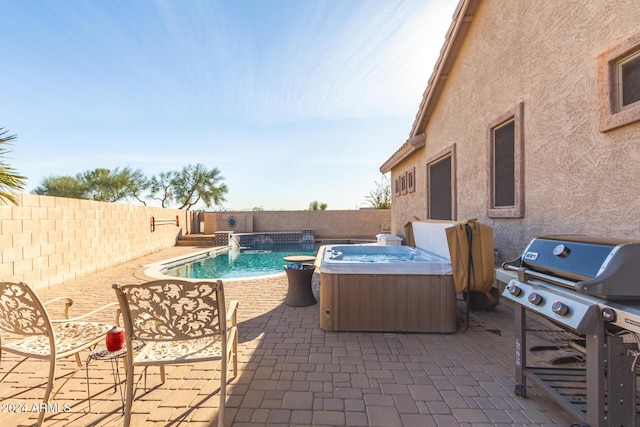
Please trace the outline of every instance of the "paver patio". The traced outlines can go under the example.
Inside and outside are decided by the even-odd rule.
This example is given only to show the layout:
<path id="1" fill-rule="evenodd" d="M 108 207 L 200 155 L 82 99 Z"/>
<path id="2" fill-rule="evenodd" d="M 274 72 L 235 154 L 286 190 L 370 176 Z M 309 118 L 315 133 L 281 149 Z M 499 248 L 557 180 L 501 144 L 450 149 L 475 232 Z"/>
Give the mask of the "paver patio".
<path id="1" fill-rule="evenodd" d="M 527 399 L 514 397 L 514 356 L 513 311 L 502 303 L 491 312 L 472 312 L 470 329 L 452 334 L 410 334 L 326 332 L 319 328 L 319 306 L 291 307 L 282 304 L 288 287 L 285 274 L 273 278 L 225 282 L 226 298 L 239 300 L 239 376 L 229 382 L 225 425 L 242 426 L 464 426 L 569 426 L 573 420 L 559 406 L 534 387 L 529 388 Z M 146 391 L 141 378 L 133 408 L 132 425 L 217 425 L 219 374 L 201 363 L 193 366 L 167 366 L 167 382 L 160 385 L 158 368 L 149 368 Z M 121 396 L 114 388 L 110 362 L 92 361 L 89 366 L 91 389 L 91 409 L 89 413 L 84 367 L 77 370 L 73 358 L 60 361 L 54 391 L 58 390 L 45 420 L 46 426 L 116 426 L 122 424 Z M 144 265 L 192 252 L 194 248 L 174 247 L 77 280 L 69 281 L 38 292 L 43 300 L 62 295 L 69 295 L 76 300 L 70 315 L 78 315 L 116 299 L 111 283 L 139 283 L 149 280 L 144 274 Z M 1 425 L 33 425 L 38 419 L 31 405 L 39 404 L 45 388 L 48 362 L 28 360 L 7 376 L 0 387 Z M 5 354 L 0 365 L 0 376 L 7 372 L 19 358 Z M 113 324 L 113 312 L 99 319 Z M 316 277 L 313 288 L 317 295 L 319 285 Z"/>

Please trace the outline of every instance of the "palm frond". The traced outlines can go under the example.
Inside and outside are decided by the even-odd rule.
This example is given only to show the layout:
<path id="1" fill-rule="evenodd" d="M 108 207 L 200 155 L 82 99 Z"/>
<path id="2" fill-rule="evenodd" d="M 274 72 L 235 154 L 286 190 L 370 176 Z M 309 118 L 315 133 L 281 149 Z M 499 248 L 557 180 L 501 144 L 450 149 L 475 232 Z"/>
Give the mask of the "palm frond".
<path id="1" fill-rule="evenodd" d="M 16 139 L 16 135 L 6 135 L 9 131 L 3 131 L 3 128 L 0 128 L 0 201 L 8 201 L 14 204 L 18 205 L 18 199 L 16 192 L 21 191 L 24 189 L 26 177 L 22 176 L 14 169 L 4 162 L 1 158 L 7 154 L 10 150 L 6 147 L 11 144 L 9 143 Z"/>

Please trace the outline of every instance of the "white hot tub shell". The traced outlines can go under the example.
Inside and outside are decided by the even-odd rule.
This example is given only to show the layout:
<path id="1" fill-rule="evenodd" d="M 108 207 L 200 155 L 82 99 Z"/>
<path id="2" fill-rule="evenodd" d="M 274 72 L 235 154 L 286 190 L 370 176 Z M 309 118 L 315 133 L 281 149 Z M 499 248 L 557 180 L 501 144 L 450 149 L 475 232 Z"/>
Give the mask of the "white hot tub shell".
<path id="1" fill-rule="evenodd" d="M 451 273 L 451 263 L 447 258 L 416 248 L 404 246 L 358 245 L 333 245 L 321 248 L 318 261 L 321 278 L 320 299 L 320 325 L 322 329 L 336 331 L 367 331 L 452 333 L 456 331 L 456 296 Z"/>

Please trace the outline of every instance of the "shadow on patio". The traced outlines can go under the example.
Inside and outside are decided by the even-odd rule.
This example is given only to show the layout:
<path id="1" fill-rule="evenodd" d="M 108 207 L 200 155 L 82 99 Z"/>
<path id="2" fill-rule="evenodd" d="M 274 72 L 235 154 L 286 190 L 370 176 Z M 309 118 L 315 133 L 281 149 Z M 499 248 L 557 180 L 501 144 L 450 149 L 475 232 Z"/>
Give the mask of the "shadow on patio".
<path id="1" fill-rule="evenodd" d="M 226 298 L 239 300 L 239 376 L 229 382 L 225 425 L 241 426 L 308 425 L 358 426 L 531 425 L 568 425 L 572 422 L 555 403 L 543 397 L 533 388 L 526 399 L 513 397 L 513 311 L 501 304 L 492 312 L 472 312 L 470 329 L 454 334 L 409 334 L 326 332 L 319 328 L 319 306 L 290 307 L 283 304 L 287 286 L 286 276 L 281 275 L 274 278 L 225 282 Z M 142 379 L 133 408 L 132 425 L 216 425 L 218 404 L 219 372 L 208 369 L 206 362 L 194 365 L 167 366 L 167 382 L 161 386 L 157 368 L 149 368 L 146 392 Z M 110 363 L 92 360 L 90 367 L 92 409 L 89 414 L 84 369 L 76 370 L 72 359 L 61 361 L 55 388 L 60 390 L 54 401 L 70 411 L 48 413 L 44 425 L 67 425 L 116 426 L 122 424 L 120 393 L 114 387 Z M 11 425 L 34 425 L 38 413 L 10 413 L 8 405 L 39 403 L 44 391 L 47 363 L 28 361 L 6 379 L 0 392 L 1 419 Z M 146 281 L 138 261 L 117 271 L 99 273 L 83 280 L 66 283 L 45 292 L 43 298 L 54 295 L 71 294 L 78 302 L 78 309 L 115 300 L 110 284 L 116 281 L 123 283 Z M 9 355 L 0 368 L 1 376 L 16 359 Z M 316 277 L 313 288 L 317 296 L 318 286 Z"/>

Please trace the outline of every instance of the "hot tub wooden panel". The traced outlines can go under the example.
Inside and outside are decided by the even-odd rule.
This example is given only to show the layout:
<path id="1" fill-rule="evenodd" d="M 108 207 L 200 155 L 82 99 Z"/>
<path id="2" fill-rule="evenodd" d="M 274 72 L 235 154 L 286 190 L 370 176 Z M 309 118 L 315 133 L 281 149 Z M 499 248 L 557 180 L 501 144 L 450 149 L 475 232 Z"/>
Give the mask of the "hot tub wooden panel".
<path id="1" fill-rule="evenodd" d="M 320 325 L 323 330 L 340 331 L 420 332 L 437 333 L 452 333 L 456 331 L 456 296 L 452 275 L 352 274 L 334 274 L 322 273 L 320 291 Z"/>

